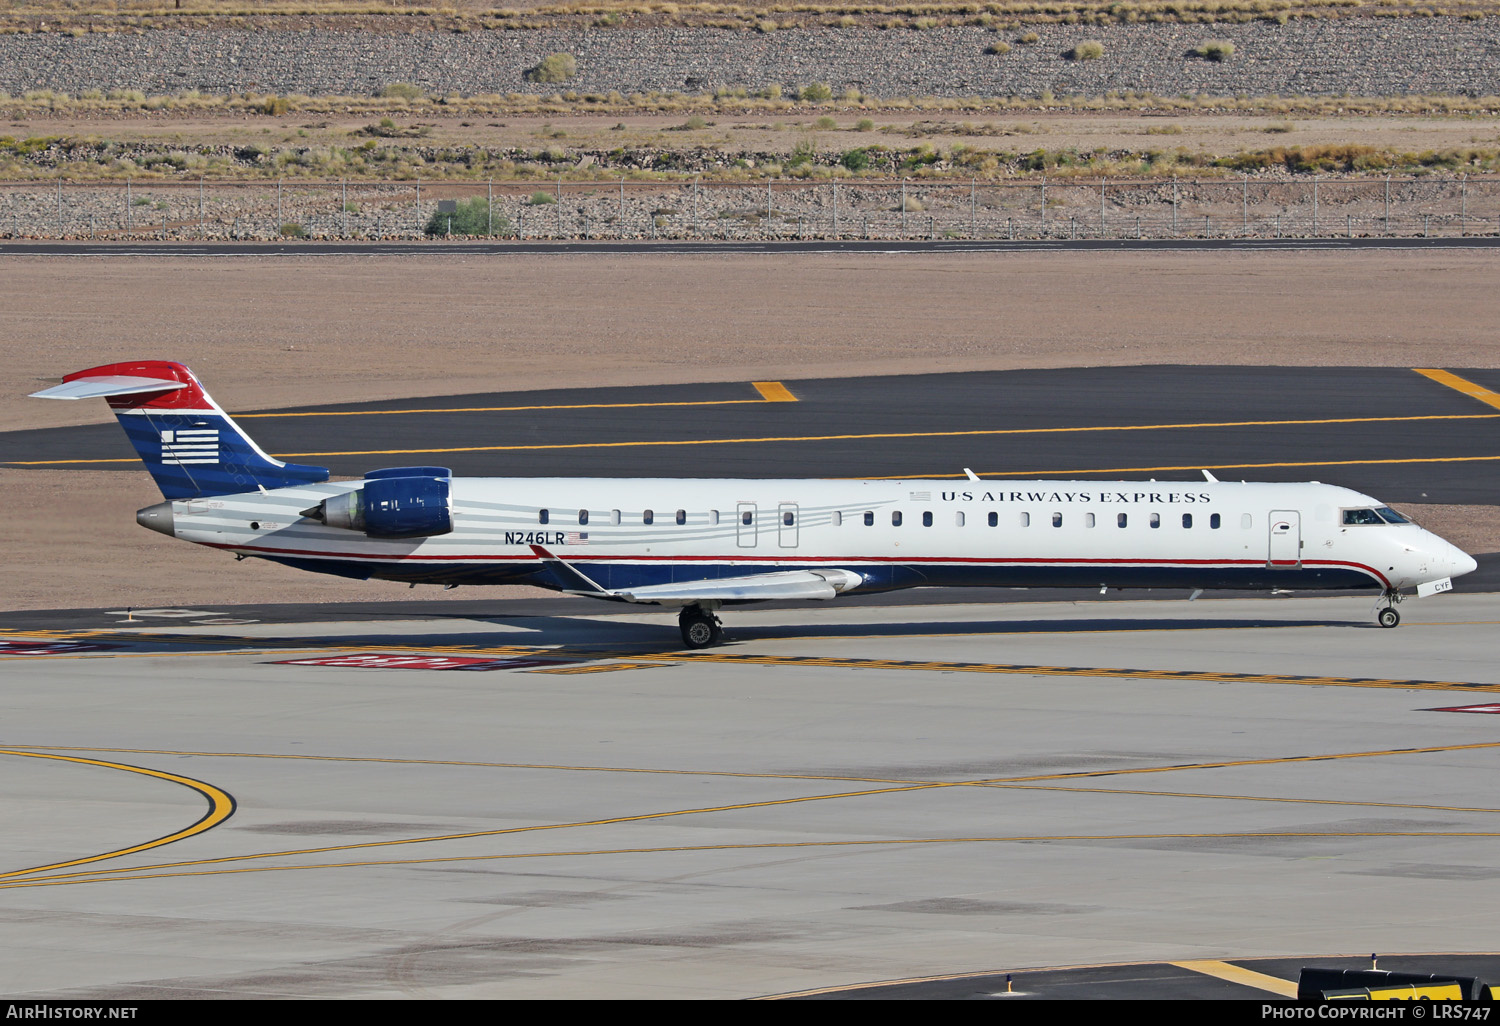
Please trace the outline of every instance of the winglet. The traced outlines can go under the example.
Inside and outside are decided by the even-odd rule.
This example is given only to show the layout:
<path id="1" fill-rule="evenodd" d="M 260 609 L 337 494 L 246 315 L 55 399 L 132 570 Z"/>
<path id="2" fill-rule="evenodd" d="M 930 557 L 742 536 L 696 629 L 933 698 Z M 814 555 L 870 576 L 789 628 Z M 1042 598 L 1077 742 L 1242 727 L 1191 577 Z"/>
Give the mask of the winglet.
<path id="1" fill-rule="evenodd" d="M 532 551 L 562 585 L 565 591 L 612 597 L 612 594 L 570 564 L 550 552 L 542 546 L 533 544 L 529 546 Z"/>

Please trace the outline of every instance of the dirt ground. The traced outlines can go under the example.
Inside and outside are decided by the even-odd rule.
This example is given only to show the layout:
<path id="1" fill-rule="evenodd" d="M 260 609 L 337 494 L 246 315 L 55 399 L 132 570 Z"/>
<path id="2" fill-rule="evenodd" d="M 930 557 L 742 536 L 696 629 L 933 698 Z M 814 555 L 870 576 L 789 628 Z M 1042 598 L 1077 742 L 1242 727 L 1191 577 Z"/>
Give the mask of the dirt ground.
<path id="1" fill-rule="evenodd" d="M 108 421 L 102 403 L 39 402 L 23 398 L 65 373 L 120 359 L 159 357 L 188 362 L 230 412 L 311 403 L 563 386 L 800 378 L 1009 368 L 1148 364 L 1499 367 L 1500 253 L 1391 251 L 1354 253 L 957 255 L 953 256 L 586 256 L 462 258 L 310 258 L 197 260 L 0 258 L 0 344 L 11 382 L 0 404 L 0 431 Z M 199 605 L 249 602 L 371 600 L 408 595 L 404 586 L 318 577 L 250 560 L 231 567 L 229 557 L 164 539 L 133 524 L 134 510 L 160 499 L 144 473 L 2 470 L 0 485 L 9 513 L 1 609 Z M 1470 551 L 1500 551 L 1500 510 L 1429 506 L 1418 518 Z"/>
<path id="2" fill-rule="evenodd" d="M 796 145 L 811 145 L 821 154 L 877 145 L 901 149 L 927 142 L 949 150 L 956 145 L 995 151 L 1030 152 L 1036 149 L 1135 152 L 1177 149 L 1220 156 L 1279 147 L 1353 144 L 1398 152 L 1494 147 L 1500 140 L 1500 120 L 1489 116 L 1378 114 L 1355 117 L 1339 115 L 1018 111 L 974 112 L 831 109 L 704 114 L 476 113 L 449 115 L 436 108 L 389 112 L 398 129 L 424 133 L 412 140 L 431 146 L 477 146 L 490 149 L 558 147 L 569 151 L 610 150 L 619 147 L 655 147 L 686 151 L 702 149 L 790 154 Z M 248 140 L 274 147 L 357 146 L 371 137 L 363 131 L 387 113 L 295 112 L 280 116 L 242 111 L 65 114 L 53 111 L 13 112 L 2 132 L 17 138 L 56 136 L 183 147 L 241 145 Z M 856 128 L 863 120 L 872 123 L 868 131 Z"/>

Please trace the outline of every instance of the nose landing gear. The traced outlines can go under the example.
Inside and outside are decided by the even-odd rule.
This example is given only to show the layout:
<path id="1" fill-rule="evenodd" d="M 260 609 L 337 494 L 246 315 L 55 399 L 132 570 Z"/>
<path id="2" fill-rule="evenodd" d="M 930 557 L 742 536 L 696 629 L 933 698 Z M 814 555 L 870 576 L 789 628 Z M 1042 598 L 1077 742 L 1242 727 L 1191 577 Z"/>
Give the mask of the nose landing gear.
<path id="1" fill-rule="evenodd" d="M 704 648 L 719 644 L 722 640 L 722 624 L 712 611 L 698 605 L 683 607 L 679 615 L 679 626 L 684 644 L 687 648 Z"/>
<path id="2" fill-rule="evenodd" d="M 1383 597 L 1387 604 L 1377 612 L 1376 619 L 1379 626 L 1383 628 L 1394 628 L 1400 623 L 1401 618 L 1394 606 L 1401 601 L 1402 597 L 1398 591 L 1389 590 L 1384 593 Z"/>

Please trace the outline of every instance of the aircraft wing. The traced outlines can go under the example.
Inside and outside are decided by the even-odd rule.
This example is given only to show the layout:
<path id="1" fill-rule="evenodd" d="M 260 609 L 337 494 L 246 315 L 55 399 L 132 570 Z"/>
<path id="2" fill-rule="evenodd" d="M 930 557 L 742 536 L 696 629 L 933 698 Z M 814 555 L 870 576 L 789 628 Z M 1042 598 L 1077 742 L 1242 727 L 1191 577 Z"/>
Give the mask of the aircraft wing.
<path id="1" fill-rule="evenodd" d="M 742 576 L 617 589 L 603 588 L 571 565 L 540 546 L 532 545 L 532 550 L 564 585 L 569 593 L 636 603 L 668 605 L 688 605 L 708 601 L 741 601 L 830 599 L 863 583 L 863 578 L 857 572 L 835 568 L 811 570 L 776 571 Z"/>

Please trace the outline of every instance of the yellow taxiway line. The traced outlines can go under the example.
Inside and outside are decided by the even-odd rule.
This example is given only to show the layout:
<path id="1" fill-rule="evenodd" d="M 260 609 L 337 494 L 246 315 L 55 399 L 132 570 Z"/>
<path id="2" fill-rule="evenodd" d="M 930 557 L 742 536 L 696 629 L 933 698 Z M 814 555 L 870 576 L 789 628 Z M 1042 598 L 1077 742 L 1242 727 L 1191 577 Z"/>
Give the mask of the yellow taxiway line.
<path id="1" fill-rule="evenodd" d="M 1288 998 L 1297 998 L 1297 983 L 1270 976 L 1221 961 L 1209 960 L 1193 961 L 1176 961 L 1168 963 L 1174 966 L 1252 988 L 1266 991 Z"/>
<path id="2" fill-rule="evenodd" d="M 1500 395 L 1484 387 L 1441 369 L 1418 369 L 1414 372 L 1495 408 L 1500 409 Z"/>

